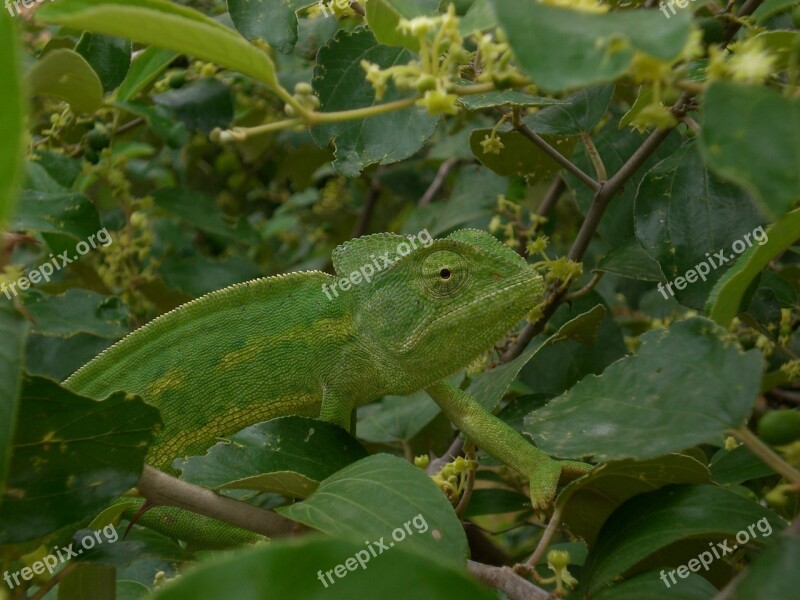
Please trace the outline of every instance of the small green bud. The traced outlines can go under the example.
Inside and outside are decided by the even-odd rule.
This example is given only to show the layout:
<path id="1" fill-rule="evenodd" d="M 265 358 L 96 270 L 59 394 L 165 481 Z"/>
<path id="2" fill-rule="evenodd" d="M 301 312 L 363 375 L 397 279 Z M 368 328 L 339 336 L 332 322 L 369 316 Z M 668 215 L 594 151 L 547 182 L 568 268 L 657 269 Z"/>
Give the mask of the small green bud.
<path id="1" fill-rule="evenodd" d="M 433 75 L 429 74 L 424 74 L 416 81 L 416 89 L 422 93 L 435 89 L 437 84 L 436 79 Z"/>

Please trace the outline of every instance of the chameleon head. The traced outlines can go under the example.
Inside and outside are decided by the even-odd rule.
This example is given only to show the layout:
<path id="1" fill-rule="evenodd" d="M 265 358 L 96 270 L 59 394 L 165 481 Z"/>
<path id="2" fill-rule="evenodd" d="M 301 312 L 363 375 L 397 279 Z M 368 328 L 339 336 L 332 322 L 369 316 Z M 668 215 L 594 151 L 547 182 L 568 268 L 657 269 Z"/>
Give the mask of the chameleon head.
<path id="1" fill-rule="evenodd" d="M 414 251 L 397 261 L 365 288 L 360 320 L 365 329 L 373 331 L 383 341 L 392 361 L 413 378 L 418 379 L 421 373 L 432 382 L 467 365 L 488 350 L 519 322 L 541 299 L 544 286 L 542 279 L 517 253 L 502 244 L 488 233 L 476 230 L 462 230 Z"/>

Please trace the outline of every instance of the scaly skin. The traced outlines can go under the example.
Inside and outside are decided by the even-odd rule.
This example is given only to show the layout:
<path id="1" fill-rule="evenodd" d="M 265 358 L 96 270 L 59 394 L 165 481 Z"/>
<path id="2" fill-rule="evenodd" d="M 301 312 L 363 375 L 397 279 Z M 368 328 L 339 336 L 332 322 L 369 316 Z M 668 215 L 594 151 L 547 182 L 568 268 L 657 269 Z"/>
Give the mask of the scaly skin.
<path id="1" fill-rule="evenodd" d="M 70 390 L 99 399 L 119 389 L 135 393 L 160 409 L 164 425 L 148 455 L 147 463 L 169 472 L 174 458 L 203 453 L 218 440 L 252 424 L 284 415 L 315 415 L 349 429 L 351 410 L 386 395 L 403 395 L 425 388 L 464 433 L 487 451 L 531 478 L 533 505 L 546 506 L 553 498 L 561 467 L 480 406 L 472 397 L 439 382 L 483 354 L 522 318 L 542 297 L 543 281 L 524 260 L 484 232 L 463 229 L 442 240 L 415 240 L 415 248 L 402 235 L 382 234 L 352 240 L 334 251 L 334 266 L 340 278 L 369 265 L 378 266 L 371 281 L 332 294 L 331 287 L 339 278 L 314 271 L 261 279 L 227 288 L 184 305 L 129 335 L 75 373 L 65 384 Z"/>

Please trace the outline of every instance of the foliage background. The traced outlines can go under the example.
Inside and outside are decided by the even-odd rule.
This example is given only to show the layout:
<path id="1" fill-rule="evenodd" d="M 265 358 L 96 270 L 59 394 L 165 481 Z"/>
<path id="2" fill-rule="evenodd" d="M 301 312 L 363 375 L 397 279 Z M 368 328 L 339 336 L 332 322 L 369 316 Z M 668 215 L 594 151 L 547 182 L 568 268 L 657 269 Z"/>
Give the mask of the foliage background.
<path id="1" fill-rule="evenodd" d="M 0 295 L 0 570 L 18 571 L 85 528 L 127 521 L 101 508 L 136 482 L 159 415 L 144 403 L 112 396 L 104 406 L 72 395 L 56 383 L 136 327 L 192 298 L 255 277 L 308 269 L 330 270 L 330 250 L 352 237 L 383 231 L 440 236 L 462 227 L 486 229 L 534 262 L 547 277 L 550 294 L 538 317 L 458 377 L 487 406 L 552 454 L 609 463 L 560 493 L 554 525 L 533 561 L 544 579 L 550 575 L 544 548 L 568 550 L 575 598 L 712 598 L 796 598 L 800 537 L 792 522 L 798 510 L 798 258 L 800 178 L 800 41 L 796 1 L 695 2 L 673 14 L 650 3 L 533 2 L 528 0 L 460 0 L 449 9 L 432 1 L 368 0 L 330 16 L 309 2 L 266 0 L 174 4 L 157 0 L 57 0 L 0 22 L 0 84 L 4 91 L 0 151 L 1 283 L 8 284 L 105 227 L 114 243 L 93 251 L 11 301 Z M 408 398 L 386 398 L 359 411 L 358 441 L 330 439 L 243 462 L 237 477 L 218 473 L 220 447 L 186 462 L 183 480 L 218 489 L 230 480 L 259 475 L 258 485 L 225 493 L 269 509 L 312 494 L 283 513 L 329 535 L 230 551 L 198 550 L 136 525 L 128 539 L 73 561 L 54 578 L 36 576 L 29 597 L 240 597 L 249 591 L 261 597 L 404 597 L 411 585 L 424 597 L 491 597 L 467 576 L 467 546 L 475 562 L 493 565 L 525 563 L 552 517 L 531 511 L 524 480 L 482 453 L 470 500 L 458 506 L 465 533 L 444 494 L 408 460 L 431 451 L 441 456 L 454 440 L 452 426 L 425 394 Z M 444 542 L 418 537 L 326 590 L 315 577 L 417 513 L 421 505 Z M 764 517 L 776 531 L 667 589 L 658 576 Z M 666 300 L 658 288 L 763 225 L 769 238 Z M 256 433 L 298 440 L 305 423 L 290 419 L 264 426 Z M 291 461 L 294 455 L 336 457 L 316 471 Z M 63 457 L 52 464 L 48 436 L 56 430 Z M 161 583 L 195 562 L 200 567 L 168 586 Z M 319 484 L 336 490 L 328 501 L 311 493 Z M 26 590 L 0 588 L 0 597 L 25 598 Z M 392 79 L 380 69 L 411 65 Z M 537 581 L 541 588 L 562 590 L 560 581 Z M 400 22 L 418 17 L 416 31 Z"/>

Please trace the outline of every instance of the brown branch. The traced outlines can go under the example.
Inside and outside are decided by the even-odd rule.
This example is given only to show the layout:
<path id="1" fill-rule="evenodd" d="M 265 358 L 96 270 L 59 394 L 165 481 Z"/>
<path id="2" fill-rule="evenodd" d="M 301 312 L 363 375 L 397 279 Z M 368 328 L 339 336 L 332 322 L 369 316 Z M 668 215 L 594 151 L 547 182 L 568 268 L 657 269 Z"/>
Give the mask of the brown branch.
<path id="1" fill-rule="evenodd" d="M 142 496 L 158 505 L 177 507 L 202 515 L 269 537 L 285 536 L 294 532 L 296 526 L 294 522 L 273 512 L 227 497 L 219 495 L 208 489 L 179 480 L 152 467 L 146 465 L 136 487 Z"/>
<path id="2" fill-rule="evenodd" d="M 350 3 L 350 8 L 360 16 L 365 17 L 366 15 L 364 7 L 356 0 L 352 0 Z"/>
<path id="3" fill-rule="evenodd" d="M 468 560 L 468 569 L 470 573 L 487 586 L 497 589 L 503 592 L 509 600 L 547 600 L 552 597 L 548 592 L 540 588 L 513 572 L 512 568 L 491 566 Z"/>
<path id="4" fill-rule="evenodd" d="M 519 121 L 514 124 L 514 129 L 522 134 L 542 150 L 546 154 L 556 162 L 575 176 L 583 183 L 592 190 L 596 192 L 601 188 L 601 184 L 588 175 L 570 160 L 564 156 L 549 144 L 522 121 Z"/>
<path id="5" fill-rule="evenodd" d="M 536 216 L 545 217 L 550 213 L 559 199 L 566 189 L 566 184 L 561 176 L 557 175 L 544 197 L 542 201 L 535 211 Z"/>
<path id="6" fill-rule="evenodd" d="M 443 186 L 447 176 L 454 167 L 458 165 L 461 159 L 454 157 L 452 157 L 441 164 L 435 177 L 428 189 L 419 201 L 418 206 L 424 206 L 430 203 L 439 192 Z"/>
<path id="7" fill-rule="evenodd" d="M 585 132 L 580 132 L 580 138 L 593 165 L 597 176 L 597 179 L 601 184 L 607 180 L 607 173 L 604 164 L 594 143 L 591 138 L 590 134 Z"/>

